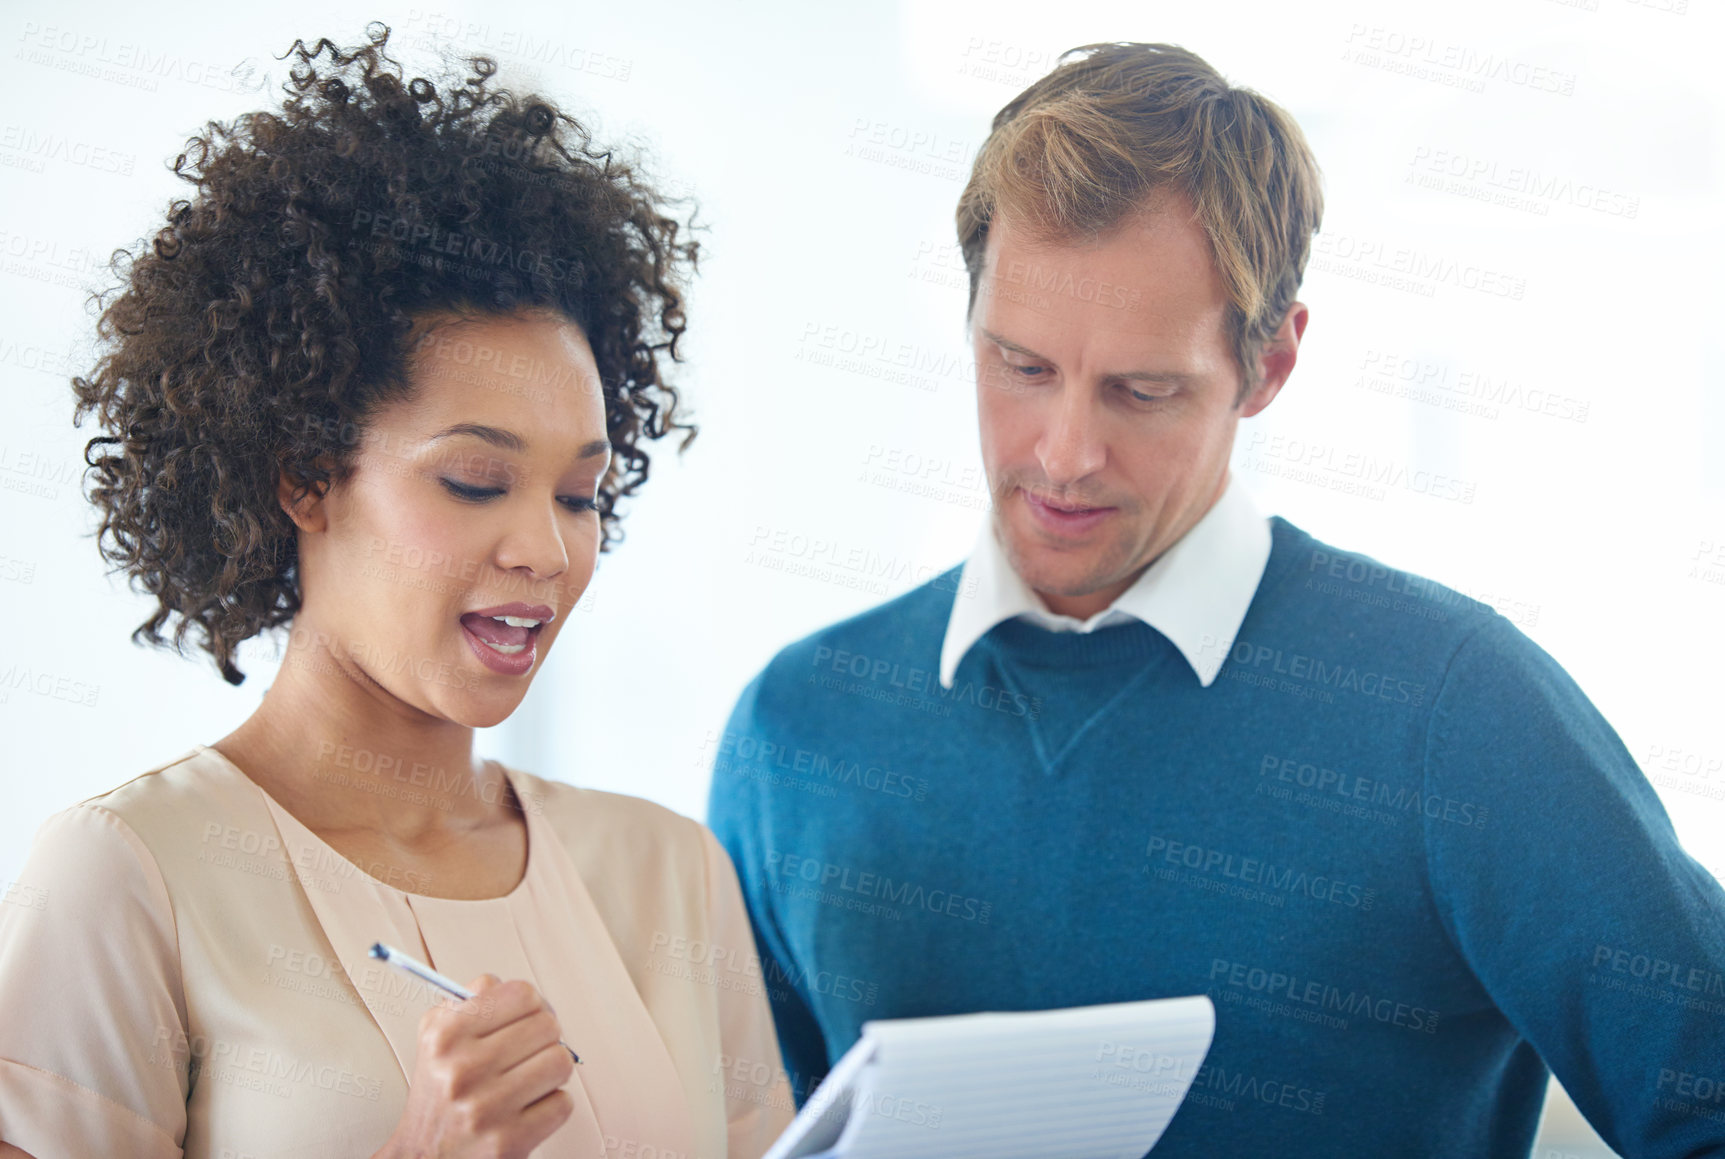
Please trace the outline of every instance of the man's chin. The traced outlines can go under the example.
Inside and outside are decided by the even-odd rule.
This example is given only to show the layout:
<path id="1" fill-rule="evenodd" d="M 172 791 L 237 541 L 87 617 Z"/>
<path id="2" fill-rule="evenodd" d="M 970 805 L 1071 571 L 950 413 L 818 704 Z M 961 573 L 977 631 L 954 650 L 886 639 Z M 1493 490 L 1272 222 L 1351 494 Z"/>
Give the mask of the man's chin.
<path id="1" fill-rule="evenodd" d="M 1012 551 L 1008 557 L 1013 569 L 1028 586 L 1040 594 L 1067 599 L 1078 599 L 1107 588 L 1111 578 L 1107 569 L 1093 558 L 1078 559 L 1070 552 L 1053 553 L 1034 550 L 1028 553 Z"/>

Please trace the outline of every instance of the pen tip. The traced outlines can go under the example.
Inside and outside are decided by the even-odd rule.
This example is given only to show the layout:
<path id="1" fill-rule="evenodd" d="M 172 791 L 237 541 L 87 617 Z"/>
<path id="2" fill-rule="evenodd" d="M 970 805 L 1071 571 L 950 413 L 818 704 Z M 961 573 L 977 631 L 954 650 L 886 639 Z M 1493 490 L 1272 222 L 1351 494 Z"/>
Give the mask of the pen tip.
<path id="1" fill-rule="evenodd" d="M 375 942 L 370 948 L 369 953 L 371 957 L 381 959 L 387 957 L 387 951 L 381 942 Z"/>

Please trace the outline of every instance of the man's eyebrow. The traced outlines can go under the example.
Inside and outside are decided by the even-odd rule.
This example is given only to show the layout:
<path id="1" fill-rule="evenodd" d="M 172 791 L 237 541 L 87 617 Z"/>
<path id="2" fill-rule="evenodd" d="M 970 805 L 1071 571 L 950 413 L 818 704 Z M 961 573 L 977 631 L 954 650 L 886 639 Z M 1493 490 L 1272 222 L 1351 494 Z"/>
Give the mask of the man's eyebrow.
<path id="1" fill-rule="evenodd" d="M 1045 357 L 1028 348 L 1002 337 L 985 328 L 979 328 L 980 333 L 989 340 L 1002 347 L 1027 357 L 1035 358 L 1044 361 L 1048 361 Z"/>
<path id="2" fill-rule="evenodd" d="M 1109 373 L 1106 377 L 1115 379 L 1159 383 L 1178 386 L 1190 384 L 1194 380 L 1191 375 L 1175 372 L 1134 370 Z M 1028 348 L 1004 338 L 984 328 L 978 328 L 984 337 L 1005 349 L 1045 362 L 1050 360 Z"/>
<path id="3" fill-rule="evenodd" d="M 527 449 L 526 441 L 512 431 L 476 423 L 458 423 L 430 437 L 427 442 L 434 442 L 443 438 L 464 435 L 478 438 L 502 449 L 520 453 Z M 605 454 L 611 449 L 607 439 L 595 439 L 581 445 L 578 449 L 576 457 L 582 459 L 597 457 Z"/>

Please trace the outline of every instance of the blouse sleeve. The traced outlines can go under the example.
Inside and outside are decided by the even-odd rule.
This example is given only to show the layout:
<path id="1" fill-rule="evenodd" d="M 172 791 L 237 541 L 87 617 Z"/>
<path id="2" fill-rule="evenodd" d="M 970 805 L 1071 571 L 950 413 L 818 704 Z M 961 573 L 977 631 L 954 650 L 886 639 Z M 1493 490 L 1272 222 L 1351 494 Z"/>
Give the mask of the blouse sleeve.
<path id="1" fill-rule="evenodd" d="M 759 1159 L 789 1124 L 795 1112 L 789 1082 L 780 1062 L 780 1053 L 764 984 L 719 989 L 721 1060 L 725 1063 L 726 1110 L 728 1126 L 728 1159 Z M 715 949 L 757 963 L 756 968 L 740 974 L 761 983 L 756 947 L 733 864 L 709 829 L 700 827 L 706 860 L 711 938 Z"/>
<path id="2" fill-rule="evenodd" d="M 82 1156 L 135 1156 L 153 1159 L 183 1156 L 190 1055 L 173 912 L 156 860 L 129 826 L 114 812 L 87 802 L 51 816 L 39 830 L 20 877 L 0 894 L 0 1119 L 0 1139 L 42 1159 Z"/>

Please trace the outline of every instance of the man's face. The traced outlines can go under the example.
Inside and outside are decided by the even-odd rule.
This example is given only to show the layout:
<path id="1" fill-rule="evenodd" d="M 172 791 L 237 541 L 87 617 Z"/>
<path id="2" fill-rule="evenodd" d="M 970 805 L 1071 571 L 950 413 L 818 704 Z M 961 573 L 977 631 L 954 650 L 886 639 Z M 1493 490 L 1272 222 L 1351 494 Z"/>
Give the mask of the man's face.
<path id="1" fill-rule="evenodd" d="M 994 498 L 995 531 L 1014 570 L 1056 611 L 1086 618 L 1107 606 L 1210 508 L 1224 487 L 1237 420 L 1264 408 L 1289 372 L 1306 310 L 1296 304 L 1279 340 L 1291 333 L 1292 344 L 1272 345 L 1264 383 L 1236 408 L 1241 377 L 1231 355 L 1225 327 L 1228 300 L 1188 198 L 1171 192 L 1108 234 L 1091 242 L 1043 243 L 1007 215 L 992 222 L 970 328 L 977 366 L 981 450 Z"/>

